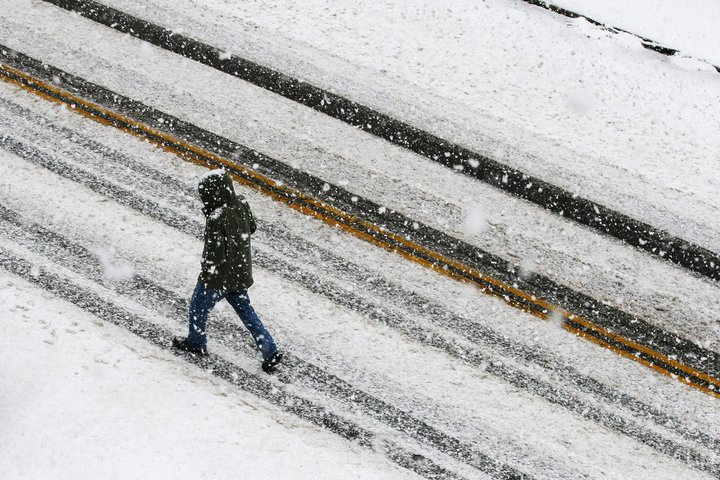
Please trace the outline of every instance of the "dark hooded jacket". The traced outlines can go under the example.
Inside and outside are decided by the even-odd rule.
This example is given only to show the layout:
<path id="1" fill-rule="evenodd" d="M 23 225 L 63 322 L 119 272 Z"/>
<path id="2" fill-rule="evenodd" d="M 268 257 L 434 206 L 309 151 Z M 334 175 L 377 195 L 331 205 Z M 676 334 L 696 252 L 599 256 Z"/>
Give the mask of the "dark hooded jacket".
<path id="1" fill-rule="evenodd" d="M 248 288 L 253 284 L 250 235 L 256 231 L 256 224 L 248 204 L 244 197 L 236 195 L 229 175 L 221 170 L 213 170 L 204 176 L 198 185 L 199 193 L 204 205 L 203 212 L 206 217 L 204 247 L 201 264 L 202 269 L 199 279 L 206 287 L 220 291 L 236 291 Z"/>

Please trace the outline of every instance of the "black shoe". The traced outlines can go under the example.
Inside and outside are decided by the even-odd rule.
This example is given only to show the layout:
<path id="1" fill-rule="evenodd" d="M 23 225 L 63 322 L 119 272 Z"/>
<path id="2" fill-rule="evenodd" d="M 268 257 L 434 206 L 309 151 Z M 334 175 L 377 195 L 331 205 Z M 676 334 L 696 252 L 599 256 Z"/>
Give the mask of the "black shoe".
<path id="1" fill-rule="evenodd" d="M 187 338 L 179 337 L 175 337 L 172 342 L 172 346 L 177 349 L 201 356 L 207 356 L 208 354 L 206 348 L 197 347 L 193 346 L 188 343 Z"/>
<path id="2" fill-rule="evenodd" d="M 282 362 L 283 356 L 283 352 L 276 351 L 273 355 L 266 359 L 262 363 L 262 370 L 267 373 L 270 374 L 274 372 L 278 364 Z"/>

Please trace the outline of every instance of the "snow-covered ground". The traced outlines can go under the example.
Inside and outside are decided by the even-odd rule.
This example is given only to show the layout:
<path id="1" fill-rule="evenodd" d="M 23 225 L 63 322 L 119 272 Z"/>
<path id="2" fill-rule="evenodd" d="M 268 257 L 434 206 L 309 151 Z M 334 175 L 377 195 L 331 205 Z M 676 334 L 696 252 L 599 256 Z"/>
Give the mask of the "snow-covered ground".
<path id="1" fill-rule="evenodd" d="M 717 31 L 717 26 L 720 19 L 720 4 L 712 0 L 644 0 L 629 2 L 617 0 L 551 0 L 550 4 L 560 6 L 610 26 L 619 28 L 654 41 L 662 45 L 679 51 L 679 55 L 705 61 L 720 67 L 720 36 Z"/>
<path id="2" fill-rule="evenodd" d="M 381 402 L 431 426 L 475 452 L 473 461 L 461 461 L 429 440 L 414 437 L 348 397 L 325 391 L 308 377 L 271 379 L 273 388 L 298 395 L 376 434 L 376 443 L 369 449 L 289 414 L 287 407 L 252 395 L 0 269 L 0 317 L 7 332 L 0 344 L 0 403 L 1 439 L 12 448 L 0 458 L 0 471 L 18 472 L 18 478 L 187 478 L 200 476 L 214 478 L 409 478 L 416 475 L 389 461 L 381 443 L 401 444 L 465 478 L 486 478 L 477 466 L 480 453 L 537 478 L 711 478 L 709 473 L 690 467 L 692 454 L 719 464 L 717 400 L 423 268 L 303 216 L 250 191 L 243 190 L 261 223 L 254 245 L 258 255 L 253 302 L 281 344 L 304 364 L 313 364 Z M 172 2 L 117 1 L 112 5 L 333 90 L 531 172 L 717 251 L 719 124 L 720 77 L 702 68 L 689 68 L 602 32 L 521 3 L 400 4 L 299 2 L 274 3 Z M 36 0 L 8 0 L 0 16 L 0 43 L 256 149 L 432 225 L 717 351 L 720 344 L 718 286 L 569 223 L 289 101 Z M 24 225 L 39 224 L 98 255 L 97 265 L 51 253 L 62 249 L 0 221 L 0 248 L 31 263 L 35 273 L 50 271 L 160 327 L 182 333 L 185 319 L 116 287 L 134 273 L 186 299 L 195 281 L 201 244 L 196 238 L 104 193 L 48 170 L 61 162 L 125 190 L 131 198 L 154 202 L 193 225 L 203 225 L 193 188 L 203 171 L 121 132 L 100 125 L 8 85 L 0 83 L 0 205 L 19 214 Z M 211 334 L 211 351 L 261 379 L 258 360 L 242 341 Z M 510 380 L 504 370 L 555 387 L 570 407 Z M 484 358 L 478 366 L 425 339 L 434 335 Z M 452 324 L 484 329 L 488 337 L 474 343 Z M 581 388 L 579 379 L 601 383 L 617 397 Z M 218 308 L 217 325 L 232 324 L 230 308 Z M 530 350 L 546 355 L 546 363 L 516 353 Z M 637 32 L 662 42 L 662 23 L 654 32 Z M 658 420 L 662 415 L 681 420 L 677 429 Z M 355 301 L 339 302 L 329 291 L 339 291 Z M 19 156 L 18 144 L 32 148 L 33 155 Z M 104 275 L 94 278 L 91 271 L 104 265 Z M 384 281 L 387 289 L 366 287 Z"/>
<path id="3" fill-rule="evenodd" d="M 4 479 L 174 478 L 179 479 L 212 478 L 263 478 L 337 479 L 340 471 L 343 478 L 382 479 L 417 478 L 412 474 L 387 462 L 384 458 L 312 426 L 248 394 L 230 387 L 199 369 L 186 366 L 170 353 L 154 348 L 127 331 L 108 324 L 22 280 L 0 271 L 0 315 L 5 325 L 12 324 L 12 335 L 4 335 L 0 343 L 3 374 L 0 378 L 0 420 L 5 448 L 0 463 Z"/>

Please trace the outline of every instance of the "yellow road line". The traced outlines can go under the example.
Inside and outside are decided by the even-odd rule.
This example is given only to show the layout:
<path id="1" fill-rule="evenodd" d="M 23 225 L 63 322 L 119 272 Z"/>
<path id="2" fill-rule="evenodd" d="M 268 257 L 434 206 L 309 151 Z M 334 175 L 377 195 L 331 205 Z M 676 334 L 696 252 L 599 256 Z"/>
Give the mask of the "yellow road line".
<path id="1" fill-rule="evenodd" d="M 640 363 L 651 369 L 664 375 L 679 381 L 685 384 L 717 398 L 720 398 L 720 392 L 708 388 L 698 384 L 683 376 L 674 374 L 659 366 L 630 352 L 625 351 L 572 326 L 564 323 L 563 328 L 572 333 L 589 341 L 612 351 L 620 355 Z"/>
<path id="2" fill-rule="evenodd" d="M 537 297 L 521 290 L 403 237 L 334 207 L 278 182 L 249 168 L 234 163 L 214 153 L 82 98 L 56 86 L 43 81 L 5 64 L 0 64 L 2 69 L 25 80 L 28 84 L 5 75 L 3 79 L 47 100 L 63 105 L 81 105 L 132 127 L 118 126 L 111 121 L 80 108 L 72 108 L 77 112 L 100 123 L 111 126 L 148 141 L 188 161 L 205 167 L 214 166 L 208 160 L 242 173 L 241 175 L 230 172 L 236 181 L 287 205 L 303 214 L 310 215 L 384 249 L 401 255 L 410 260 L 456 280 L 468 282 L 467 275 L 473 277 L 483 293 L 498 296 L 513 306 L 545 320 L 551 315 L 559 314 L 599 334 L 647 355 L 688 374 L 714 385 L 719 391 L 710 389 L 667 371 L 648 361 L 614 346 L 565 323 L 564 329 L 669 376 L 677 379 L 706 393 L 720 397 L 720 380 L 703 372 L 674 360 L 659 352 L 608 330 Z M 356 228 L 352 224 L 359 225 L 411 250 L 398 249 L 395 245 Z M 450 269 L 439 268 L 431 261 L 421 257 L 418 253 L 463 272 L 464 276 Z M 538 309 L 534 310 L 505 295 L 509 293 L 524 300 Z M 483 286 L 480 281 L 496 287 L 501 291 L 495 292 Z M 33 85 L 37 86 L 63 98 L 58 98 L 38 90 Z M 345 221 L 340 223 L 334 216 Z"/>

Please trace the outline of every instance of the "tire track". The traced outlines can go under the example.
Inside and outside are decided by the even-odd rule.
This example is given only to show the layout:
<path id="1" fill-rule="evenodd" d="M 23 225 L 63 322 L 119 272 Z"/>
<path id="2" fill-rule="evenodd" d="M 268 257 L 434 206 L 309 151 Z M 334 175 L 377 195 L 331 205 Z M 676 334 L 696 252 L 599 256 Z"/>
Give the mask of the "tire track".
<path id="1" fill-rule="evenodd" d="M 453 437 L 400 409 L 378 399 L 288 351 L 282 368 L 275 377 L 288 386 L 300 383 L 344 405 L 346 409 L 360 408 L 363 414 L 447 456 L 500 479 L 518 479 L 531 477 L 492 459 L 473 445 Z M 15 229 L 0 225 L 0 229 L 27 248 L 97 284 L 169 318 L 180 319 L 184 326 L 189 304 L 186 299 L 138 275 L 128 281 L 118 282 L 106 282 L 95 255 L 83 247 L 37 225 L 20 222 L 16 213 L 0 207 L 1 221 L 8 221 Z M 247 333 L 237 323 L 223 317 L 212 321 L 213 338 L 226 347 L 251 358 L 257 354 L 254 344 L 238 342 L 236 338 L 247 338 Z M 551 471 L 559 478 L 571 479 L 575 477 L 545 464 L 546 471 Z M 163 348 L 168 350 L 170 343 L 168 334 Z M 290 269 L 290 265 L 280 263 L 281 268 Z M 282 262 L 277 259 L 270 259 L 274 262 Z"/>
<path id="2" fill-rule="evenodd" d="M 284 411 L 334 433 L 363 447 L 372 449 L 380 447 L 387 459 L 428 479 L 463 479 L 458 475 L 440 466 L 424 455 L 406 449 L 398 444 L 378 437 L 370 431 L 361 427 L 294 393 L 265 377 L 254 374 L 216 355 L 201 357 L 175 351 L 169 347 L 172 333 L 143 319 L 63 277 L 52 273 L 44 272 L 34 275 L 29 262 L 0 247 L 0 267 L 36 285 L 105 321 L 123 328 L 144 339 L 156 347 L 167 350 L 213 375 L 278 407 Z M 521 474 L 498 477 L 499 478 L 527 479 L 531 477 Z"/>
<path id="3" fill-rule="evenodd" d="M 679 459 L 698 469 L 720 475 L 720 467 L 698 452 L 680 445 L 655 433 L 647 431 L 635 422 L 601 410 L 566 391 L 534 378 L 503 363 L 496 363 L 477 350 L 470 350 L 447 339 L 445 335 L 434 333 L 395 313 L 378 313 L 378 305 L 370 303 L 346 290 L 306 272 L 301 271 L 275 258 L 270 259 L 264 255 L 256 255 L 256 264 L 329 299 L 342 306 L 359 312 L 371 319 L 392 327 L 417 342 L 444 351 L 459 360 L 484 369 L 488 373 L 505 380 L 517 387 L 528 391 L 612 430 L 635 439 L 666 455 Z M 162 207 L 147 199 L 139 198 L 134 194 L 37 150 L 6 137 L 0 141 L 3 147 L 29 161 L 85 186 L 96 192 L 196 238 L 201 238 L 203 229 L 200 223 Z M 281 244 L 285 241 L 301 241 L 286 238 L 276 242 Z M 152 290 L 159 291 L 160 287 L 154 286 Z M 360 267 L 352 266 L 356 270 Z"/>
<path id="4" fill-rule="evenodd" d="M 557 359 L 536 348 L 512 342 L 493 330 L 481 326 L 471 320 L 454 314 L 416 293 L 375 275 L 327 250 L 307 242 L 301 238 L 260 219 L 260 232 L 275 251 L 289 258 L 316 258 L 317 262 L 326 267 L 322 275 L 326 277 L 330 272 L 335 272 L 337 285 L 354 285 L 357 291 L 370 288 L 374 296 L 383 301 L 374 301 L 364 310 L 353 308 L 366 316 L 379 309 L 386 310 L 387 305 L 397 305 L 395 312 L 410 312 L 420 318 L 434 318 L 433 323 L 441 324 L 444 328 L 465 339 L 475 346 L 490 350 L 521 363 L 533 363 L 554 374 L 560 382 L 576 387 L 581 391 L 603 399 L 607 403 L 628 411 L 639 418 L 651 421 L 680 435 L 688 440 L 697 442 L 718 453 L 720 442 L 704 432 L 686 427 L 680 420 L 590 377 L 582 375 L 575 369 L 560 363 Z M 75 131 L 49 123 L 44 127 L 105 159 L 113 160 L 96 166 L 95 171 L 103 171 L 105 175 L 125 182 L 136 187 L 142 182 L 141 191 L 163 192 L 158 195 L 175 203 L 181 212 L 191 212 L 195 207 L 192 199 L 196 192 L 180 182 L 121 153 L 103 146 Z M 40 124 L 45 122 L 31 112 L 1 98 L 0 105 L 18 118 L 24 118 L 33 123 Z M 64 149 L 63 154 L 72 155 L 78 153 Z M 36 144 L 42 143 L 42 139 L 33 137 Z M 127 171 L 128 166 L 133 173 Z"/>
<path id="5" fill-rule="evenodd" d="M 617 211 L 609 208 L 473 151 L 427 132 L 349 99 L 235 55 L 229 57 L 216 47 L 198 41 L 92 0 L 42 0 L 111 28 L 248 82 L 335 118 L 447 167 L 542 207 L 565 218 L 617 239 L 635 248 L 713 280 L 720 280 L 720 255 L 707 249 Z M 650 49 L 653 44 L 648 41 L 642 44 Z M 542 2 L 523 0 L 542 6 Z M 656 46 L 655 51 L 663 51 L 662 47 Z"/>
<path id="6" fill-rule="evenodd" d="M 400 312 L 411 312 L 418 317 L 430 318 L 455 334 L 468 340 L 472 345 L 495 351 L 501 355 L 522 363 L 530 362 L 556 375 L 561 382 L 573 386 L 586 393 L 601 397 L 607 403 L 629 411 L 636 416 L 678 433 L 686 439 L 698 442 L 720 454 L 720 442 L 704 432 L 686 427 L 680 420 L 592 378 L 583 375 L 573 368 L 562 364 L 555 358 L 538 349 L 512 342 L 493 330 L 481 326 L 471 320 L 454 314 L 416 293 L 375 275 L 327 250 L 307 242 L 301 238 L 260 219 L 260 234 L 267 237 L 267 241 L 275 251 L 289 258 L 316 258 L 319 264 L 332 268 L 323 270 L 324 277 L 330 272 L 337 274 L 337 284 L 342 285 L 354 285 L 359 292 L 370 287 L 375 297 L 383 299 L 366 310 L 358 313 L 367 314 L 375 310 L 394 304 Z M 114 150 L 99 144 L 76 131 L 52 124 L 45 124 L 43 119 L 24 108 L 0 98 L 0 106 L 19 118 L 23 118 L 34 124 L 44 124 L 44 128 L 71 140 L 76 144 L 112 162 L 103 162 L 102 169 L 106 176 L 137 186 L 139 181 L 144 183 L 140 191 L 163 191 L 159 195 L 174 202 L 181 212 L 191 212 L 195 207 L 192 199 L 196 196 L 195 188 L 190 188 L 167 175 Z M 72 155 L 77 153 L 63 148 L 62 153 Z M 188 308 L 186 304 L 177 314 L 181 315 Z M 42 143 L 42 139 L 33 137 L 36 145 Z M 133 173 L 127 171 L 128 166 Z"/>
<path id="7" fill-rule="evenodd" d="M 712 395 L 720 396 L 720 355 L 679 336 L 666 332 L 644 320 L 604 304 L 537 274 L 524 278 L 518 266 L 375 203 L 229 140 L 39 62 L 18 52 L 0 47 L 0 58 L 30 73 L 7 66 L 0 68 L 1 77 L 49 100 L 70 106 L 74 111 L 152 142 L 190 162 L 228 170 L 237 181 L 270 196 L 294 209 L 339 227 L 369 242 L 456 279 L 477 284 L 484 293 L 501 297 L 509 304 L 543 318 L 554 313 L 564 318 L 564 328 L 617 353 Z M 109 106 L 109 110 L 36 78 L 49 78 L 86 98 Z M 164 133 L 149 125 L 164 129 L 174 134 Z M 492 277 L 480 271 L 491 272 Z"/>
<path id="8" fill-rule="evenodd" d="M 314 389 L 346 405 L 360 406 L 364 414 L 441 453 L 499 479 L 523 479 L 532 477 L 508 465 L 496 461 L 473 445 L 459 440 L 398 408 L 384 402 L 354 387 L 347 382 L 288 352 L 286 360 L 291 371 L 280 375 L 287 384 L 298 379 Z M 189 305 L 184 298 L 140 276 L 135 276 L 131 282 L 109 283 L 104 281 L 102 270 L 98 264 L 96 255 L 79 245 L 38 225 L 25 222 L 14 212 L 0 205 L 0 232 L 33 251 L 49 258 L 54 262 L 110 289 L 152 310 L 161 310 L 170 317 L 181 317 L 184 325 Z M 286 277 L 295 267 L 268 255 L 256 254 L 255 263 L 264 268 L 273 267 L 273 271 Z M 246 332 L 234 322 L 222 321 L 211 323 L 220 338 L 231 336 L 246 336 Z M 185 224 L 185 233 L 202 239 L 203 226 L 200 222 L 189 220 L 170 212 L 165 212 L 178 218 L 174 225 Z M 144 214 L 156 219 L 158 207 L 150 202 L 140 201 L 133 206 Z M 544 471 L 552 471 L 559 478 L 571 479 L 576 477 L 548 464 L 543 464 Z M 65 178 L 78 180 L 79 171 L 67 169 Z M 256 353 L 254 348 L 245 348 L 243 353 L 252 355 Z M 124 204 L 133 194 L 128 192 L 119 203 Z M 223 341 L 227 347 L 237 350 L 237 344 Z M 36 158 L 44 155 L 41 151 L 28 152 Z M 168 347 L 170 337 L 168 333 L 164 347 Z M 305 278 L 306 284 L 318 280 Z M 106 193 L 114 188 L 108 185 Z M 105 195 L 114 201 L 119 199 Z"/>

